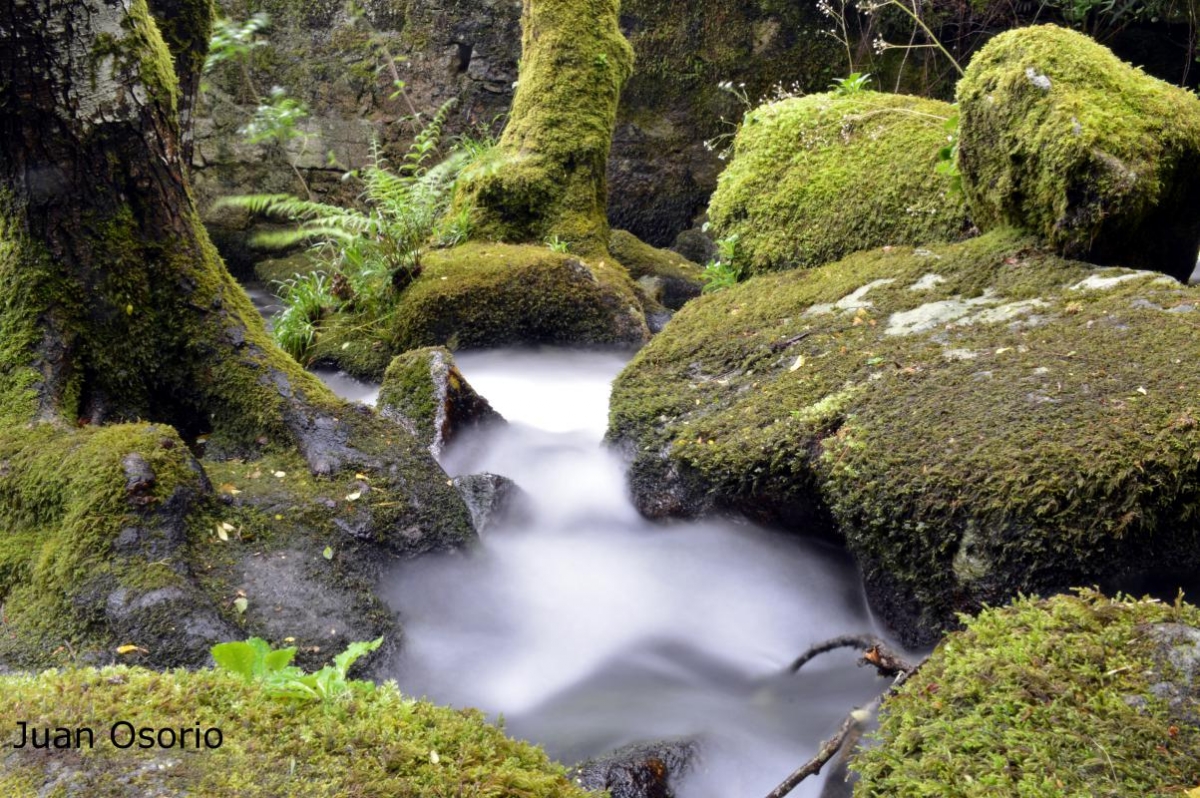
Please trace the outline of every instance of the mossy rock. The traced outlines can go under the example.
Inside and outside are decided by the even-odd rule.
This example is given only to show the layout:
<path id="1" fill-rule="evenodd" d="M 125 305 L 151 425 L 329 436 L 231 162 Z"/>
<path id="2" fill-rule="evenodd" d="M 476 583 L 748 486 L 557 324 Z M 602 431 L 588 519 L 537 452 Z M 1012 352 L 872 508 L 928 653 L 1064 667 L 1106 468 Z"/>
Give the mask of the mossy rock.
<path id="1" fill-rule="evenodd" d="M 466 429 L 494 423 L 503 423 L 503 419 L 484 398 L 475 392 L 456 365 L 451 352 L 443 347 L 427 347 L 402 354 L 393 359 L 384 377 L 377 404 L 380 414 L 398 422 L 436 455 Z"/>
<path id="2" fill-rule="evenodd" d="M 134 642 L 145 650 L 150 663 L 195 666 L 207 661 L 209 646 L 237 634 L 193 582 L 187 556 L 188 517 L 200 507 L 208 486 L 206 477 L 174 429 L 164 425 L 130 424 L 66 431 L 46 423 L 0 429 L 0 600 L 4 605 L 5 634 L 0 635 L 0 667 L 29 667 L 54 662 L 68 656 L 87 662 L 110 661 L 118 645 Z"/>
<path id="3" fill-rule="evenodd" d="M 788 99 L 761 106 L 746 115 L 734 143 L 733 158 L 720 177 L 709 208 L 709 218 L 717 237 L 735 236 L 745 267 L 752 273 L 819 266 L 859 250 L 884 245 L 914 244 L 959 238 L 968 225 L 962 193 L 952 191 L 951 181 L 936 171 L 940 151 L 946 144 L 946 123 L 956 113 L 947 103 L 914 97 L 862 91 L 847 95 L 828 93 Z"/>
<path id="4" fill-rule="evenodd" d="M 1087 592 L 1044 600 L 1022 599 L 1007 607 L 987 610 L 945 639 L 911 679 L 884 703 L 877 745 L 860 751 L 851 766 L 860 776 L 855 796 L 974 798 L 978 796 L 1180 796 L 1200 784 L 1200 730 L 1184 709 L 1200 708 L 1200 685 L 1194 678 L 1200 655 L 1200 610 L 1188 604 L 1105 597 Z"/>
<path id="5" fill-rule="evenodd" d="M 242 798 L 278 798 L 282 796 L 428 796 L 468 794 L 484 797 L 579 798 L 588 794 L 565 778 L 564 770 L 531 745 L 509 739 L 477 711 L 443 708 L 403 696 L 392 682 L 343 702 L 297 704 L 264 695 L 260 688 L 234 675 L 211 671 L 159 673 L 125 666 L 0 677 L 0 713 L 39 728 L 92 728 L 95 746 L 67 752 L 47 757 L 43 751 L 9 749 L 0 772 L 0 793 L 14 796 L 74 792 L 105 798 L 141 795 L 238 796 Z M 109 732 L 121 720 L 140 728 L 181 730 L 221 729 L 221 747 L 195 748 L 196 734 L 187 735 L 188 748 L 115 748 Z M 129 731 L 122 725 L 116 737 L 123 744 Z"/>
<path id="6" fill-rule="evenodd" d="M 608 251 L 628 272 L 631 278 L 639 283 L 653 300 L 672 310 L 677 310 L 687 301 L 700 295 L 703 287 L 703 268 L 675 252 L 657 248 L 643 242 L 631 233 L 621 230 L 614 230 L 609 237 Z"/>
<path id="7" fill-rule="evenodd" d="M 431 345 L 467 349 L 519 345 L 641 345 L 649 336 L 643 310 L 628 274 L 610 258 L 582 259 L 541 246 L 476 242 L 426 254 L 421 275 L 401 296 L 386 328 L 371 339 L 353 316 L 332 319 L 313 348 L 314 360 L 333 363 L 357 376 L 379 380 L 395 354 Z"/>
<path id="8" fill-rule="evenodd" d="M 761 521 L 843 539 L 860 564 L 872 604 L 907 643 L 929 643 L 956 622 L 956 613 L 1006 601 L 1018 592 L 1060 591 L 1075 585 L 1113 582 L 1148 574 L 1171 577 L 1200 564 L 1195 518 L 1200 498 L 1195 462 L 1200 458 L 1200 345 L 1194 319 L 1200 294 L 1161 274 L 1095 267 L 1059 258 L 1009 230 L 959 243 L 871 250 L 818 269 L 763 276 L 688 304 L 629 365 L 614 383 L 609 438 L 633 454 L 631 481 L 638 507 L 650 516 L 681 516 L 716 510 L 736 510 Z"/>
<path id="9" fill-rule="evenodd" d="M 957 90 L 961 114 L 958 162 L 973 221 L 983 230 L 1010 225 L 1044 236 L 1061 254 L 1095 263 L 1160 270 L 1185 281 L 1194 268 L 1200 244 L 1200 102 L 1194 94 L 1144 74 L 1083 34 L 1052 26 L 1038 26 L 1007 32 L 996 37 L 973 58 Z"/>

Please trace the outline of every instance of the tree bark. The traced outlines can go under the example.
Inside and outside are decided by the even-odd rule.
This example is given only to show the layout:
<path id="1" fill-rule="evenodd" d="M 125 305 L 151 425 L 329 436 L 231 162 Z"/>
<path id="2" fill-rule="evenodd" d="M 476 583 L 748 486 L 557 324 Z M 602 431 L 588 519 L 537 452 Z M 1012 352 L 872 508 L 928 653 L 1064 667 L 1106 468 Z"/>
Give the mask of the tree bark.
<path id="1" fill-rule="evenodd" d="M 407 553 L 465 541 L 470 529 L 468 512 L 432 458 L 409 436 L 362 407 L 346 405 L 274 345 L 245 293 L 228 275 L 199 220 L 185 175 L 179 112 L 188 106 L 179 89 L 193 92 L 207 36 L 206 2 L 154 0 L 182 45 L 173 61 L 145 0 L 0 0 L 0 603 L 32 585 L 28 609 L 48 593 L 83 607 L 116 630 L 137 614 L 102 611 L 94 607 L 144 606 L 146 591 L 164 597 L 163 586 L 124 586 L 104 600 L 88 575 L 100 568 L 135 574 L 139 567 L 113 564 L 116 542 L 169 526 L 176 546 L 184 539 L 189 508 L 210 488 L 185 445 L 216 459 L 299 450 L 313 474 L 370 472 L 375 503 L 364 507 L 350 534 Z M 101 438 L 126 447 L 128 458 L 150 464 L 136 481 L 118 459 L 89 458 L 88 474 L 48 473 L 39 453 L 54 451 L 68 459 Z M 193 662 L 206 634 L 220 634 L 219 625 L 196 622 L 198 632 L 157 663 Z M 70 554 L 59 567 L 47 556 L 21 563 L 23 534 L 29 546 L 64 544 Z M 180 566 L 168 582 L 170 591 L 191 590 Z M 148 546 L 143 566 L 161 561 Z M 99 428 L 119 430 L 105 439 L 91 434 Z M 169 505 L 171 524 L 154 520 Z M 143 483 L 154 488 L 144 495 L 133 489 Z"/>

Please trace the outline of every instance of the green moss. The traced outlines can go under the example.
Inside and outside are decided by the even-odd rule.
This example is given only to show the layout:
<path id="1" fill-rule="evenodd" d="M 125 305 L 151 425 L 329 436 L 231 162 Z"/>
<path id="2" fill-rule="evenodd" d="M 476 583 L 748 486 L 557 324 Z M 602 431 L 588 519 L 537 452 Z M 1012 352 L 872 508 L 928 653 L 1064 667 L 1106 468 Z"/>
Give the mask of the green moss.
<path id="1" fill-rule="evenodd" d="M 1152 636 L 1153 625 L 1176 624 L 1200 628 L 1200 611 L 1190 605 L 1108 598 L 1088 592 L 1041 601 L 1022 599 L 1008 607 L 988 610 L 968 622 L 965 630 L 949 635 L 912 679 L 884 703 L 878 746 L 862 749 L 851 766 L 862 776 L 853 794 L 893 798 L 991 796 L 1177 796 L 1200 784 L 1200 729 L 1181 720 L 1158 694 L 1154 683 L 1184 676 L 1163 671 L 1162 653 Z"/>
<path id="2" fill-rule="evenodd" d="M 114 73 L 110 76 L 103 76 L 105 80 L 127 81 L 121 74 L 136 71 L 136 80 L 148 89 L 152 97 L 162 110 L 164 122 L 177 127 L 176 113 L 178 106 L 179 83 L 170 51 L 162 40 L 157 23 L 147 7 L 146 0 L 133 0 L 121 22 L 125 35 L 119 38 L 112 34 L 104 33 L 97 35 L 92 53 L 93 69 L 109 68 Z M 93 74 L 91 79 L 94 83 L 99 78 Z"/>
<path id="3" fill-rule="evenodd" d="M 546 0 L 526 5 L 523 18 L 523 48 L 518 87 L 498 149 L 500 158 L 465 173 L 459 182 L 455 205 L 472 209 L 474 235 L 486 239 L 518 243 L 539 242 L 556 235 L 571 244 L 573 251 L 586 255 L 603 254 L 608 241 L 606 168 L 621 87 L 632 72 L 633 51 L 618 28 L 618 1 L 609 0 Z"/>
<path id="4" fill-rule="evenodd" d="M 431 373 L 435 359 L 440 357 L 443 363 L 452 363 L 452 357 L 449 351 L 442 347 L 429 347 L 406 352 L 393 359 L 384 376 L 377 405 L 381 408 L 391 408 L 407 422 L 415 427 L 414 434 L 422 441 L 435 441 L 439 435 L 436 426 L 438 399 L 435 386 Z"/>
<path id="5" fill-rule="evenodd" d="M 41 727 L 93 727 L 96 747 L 79 750 L 64 766 L 77 775 L 71 782 L 93 795 L 105 798 L 182 789 L 195 796 L 419 796 L 460 795 L 543 798 L 587 795 L 536 747 L 508 739 L 476 711 L 457 711 L 406 698 L 390 683 L 344 704 L 291 705 L 268 697 L 236 676 L 209 671 L 160 673 L 124 667 L 0 677 L 0 714 Z M 148 728 L 221 728 L 224 743 L 217 749 L 170 751 L 114 748 L 108 736 L 113 722 L 124 719 Z M 48 772 L 46 757 L 20 754 L 8 758 L 0 778 L 0 791 L 10 795 L 28 795 L 62 775 Z"/>
<path id="6" fill-rule="evenodd" d="M 423 258 L 424 269 L 421 277 L 401 294 L 385 330 L 377 330 L 373 341 L 353 316 L 335 318 L 323 331 L 313 350 L 316 360 L 335 363 L 360 376 L 379 379 L 394 354 L 425 346 L 447 345 L 453 348 L 477 348 L 526 344 L 613 345 L 642 343 L 647 336 L 642 312 L 628 275 L 609 258 L 583 260 L 539 246 L 519 246 L 478 242 L 451 249 L 432 252 Z"/>
<path id="7" fill-rule="evenodd" d="M 1200 241 L 1200 102 L 1192 93 L 1145 75 L 1082 34 L 1048 25 L 1011 31 L 996 37 L 973 58 L 958 89 L 961 118 L 959 165 L 973 220 L 984 230 L 1007 224 L 1042 235 L 1062 253 L 1094 262 L 1160 270 L 1184 280 L 1192 271 Z"/>
<path id="8" fill-rule="evenodd" d="M 945 123 L 955 112 L 945 103 L 905 96 L 862 92 L 851 95 L 823 94 L 789 99 L 763 106 L 747 114 L 735 141 L 733 159 L 720 177 L 708 213 L 717 236 L 735 236 L 751 273 L 819 266 L 870 246 L 910 244 L 961 237 L 967 223 L 962 194 L 951 191 L 950 181 L 935 171 L 939 151 L 946 143 Z"/>
<path id="9" fill-rule="evenodd" d="M 608 250 L 614 259 L 627 270 L 631 278 L 651 296 L 642 302 L 645 306 L 651 301 L 660 302 L 668 308 L 677 309 L 687 301 L 700 295 L 703 285 L 703 268 L 672 251 L 652 247 L 624 230 L 613 230 L 609 239 Z"/>
<path id="10" fill-rule="evenodd" d="M 141 592 L 186 584 L 171 520 L 186 511 L 188 502 L 203 491 L 202 476 L 174 430 L 160 425 L 121 425 L 67 432 L 48 424 L 8 427 L 0 433 L 0 545 L 0 594 L 9 633 L 0 638 L 0 661 L 12 664 L 53 663 L 55 650 L 69 645 L 77 656 L 102 656 L 115 645 L 106 626 L 106 597 L 119 587 Z M 132 457 L 154 476 L 148 485 L 134 487 L 124 465 Z M 116 539 L 127 529 L 139 529 L 140 548 L 134 553 L 115 551 Z"/>
<path id="11" fill-rule="evenodd" d="M 1184 571 L 1195 563 L 1200 429 L 1194 397 L 1200 388 L 1199 355 L 1192 314 L 1200 295 L 1160 275 L 1093 268 L 1048 254 L 1009 230 L 956 244 L 872 250 L 816 270 L 765 276 L 690 303 L 632 362 L 614 385 L 609 436 L 634 450 L 633 487 L 643 510 L 674 515 L 725 507 L 809 531 L 834 528 L 858 558 L 876 607 L 910 641 L 927 640 L 954 623 L 955 612 L 1007 599 L 1019 591 L 1053 590 L 1152 570 Z M 1091 276 L 1100 288 L 1072 288 Z"/>

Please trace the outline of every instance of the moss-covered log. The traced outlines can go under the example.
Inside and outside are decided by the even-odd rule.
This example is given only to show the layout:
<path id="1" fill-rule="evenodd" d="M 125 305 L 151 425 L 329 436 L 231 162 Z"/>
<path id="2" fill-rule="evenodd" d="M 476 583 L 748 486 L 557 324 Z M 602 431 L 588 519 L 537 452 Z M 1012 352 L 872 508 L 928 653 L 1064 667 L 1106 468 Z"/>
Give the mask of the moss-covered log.
<path id="1" fill-rule="evenodd" d="M 766 104 L 748 113 L 735 140 L 732 161 L 720 177 L 708 211 L 714 230 L 718 236 L 737 236 L 738 253 L 751 273 L 821 266 L 858 250 L 884 245 L 905 245 L 961 238 L 968 226 L 962 193 L 953 191 L 950 179 L 938 173 L 939 152 L 947 143 L 946 125 L 956 112 L 947 102 L 864 91 L 849 94 L 817 94 Z"/>
<path id="2" fill-rule="evenodd" d="M 840 535 L 860 562 L 872 604 L 907 642 L 930 642 L 956 622 L 956 613 L 1007 600 L 1018 592 L 1052 592 L 1083 584 L 1115 584 L 1149 575 L 1175 580 L 1199 564 L 1200 430 L 1194 398 L 1200 390 L 1200 349 L 1194 320 L 1200 294 L 1160 274 L 1094 267 L 1058 258 L 1008 230 L 958 243 L 870 250 L 818 269 L 761 276 L 728 290 L 692 301 L 631 363 L 613 385 L 610 436 L 633 454 L 632 488 L 640 509 L 653 516 L 676 516 L 731 509 L 803 532 Z"/>
<path id="3" fill-rule="evenodd" d="M 588 255 L 604 252 L 608 239 L 606 169 L 621 88 L 632 71 L 633 51 L 618 28 L 618 0 L 525 0 L 522 19 L 523 46 L 517 93 L 495 157 L 476 167 L 463 181 L 457 203 L 472 208 L 478 236 L 513 243 L 538 242 L 554 236 L 571 244 L 573 251 Z"/>
<path id="4" fill-rule="evenodd" d="M 105 614 L 123 580 L 95 584 L 97 563 L 114 556 L 128 524 L 151 530 L 159 524 L 143 514 L 168 510 L 190 462 L 185 444 L 216 458 L 298 450 L 313 474 L 370 471 L 384 500 L 374 504 L 354 534 L 405 549 L 397 534 L 418 549 L 470 537 L 468 513 L 426 451 L 390 423 L 341 402 L 272 343 L 245 293 L 229 277 L 199 222 L 181 164 L 179 83 L 171 57 L 144 0 L 121 4 L 31 3 L 0 11 L 0 372 L 0 515 L 7 574 L 0 587 L 8 612 L 21 616 L 38 606 L 56 608 L 40 619 L 58 625 L 48 639 L 98 646 L 123 627 Z M 205 648 L 201 634 L 185 655 L 174 645 L 152 652 L 155 663 L 192 662 Z M 81 474 L 44 475 L 46 450 L 76 464 Z M 189 496 L 208 493 L 203 475 L 187 478 Z M 143 598 L 164 586 L 143 584 L 120 601 Z M 102 457 L 75 456 L 102 440 L 108 448 Z M 66 567 L 47 569 L 49 560 L 77 550 Z M 168 560 L 174 579 L 188 579 L 187 568 Z M 151 465 L 143 472 L 117 466 L 139 459 Z M 171 454 L 163 455 L 145 438 L 156 435 Z M 166 535 L 175 547 L 181 534 L 176 523 Z M 156 487 L 143 495 L 134 490 L 141 482 Z M 24 640 L 26 653 L 38 650 L 32 638 Z M 153 464 L 161 456 L 165 466 L 169 477 Z M 210 637 L 227 633 L 213 624 Z"/>
<path id="5" fill-rule="evenodd" d="M 1191 92 L 1150 77 L 1080 33 L 1049 25 L 1009 31 L 996 37 L 973 58 L 957 90 L 961 109 L 959 163 L 973 221 L 985 231 L 1003 225 L 1022 228 L 1043 236 L 1062 254 L 1095 263 L 1158 270 L 1185 281 L 1194 269 L 1200 242 L 1200 100 Z"/>

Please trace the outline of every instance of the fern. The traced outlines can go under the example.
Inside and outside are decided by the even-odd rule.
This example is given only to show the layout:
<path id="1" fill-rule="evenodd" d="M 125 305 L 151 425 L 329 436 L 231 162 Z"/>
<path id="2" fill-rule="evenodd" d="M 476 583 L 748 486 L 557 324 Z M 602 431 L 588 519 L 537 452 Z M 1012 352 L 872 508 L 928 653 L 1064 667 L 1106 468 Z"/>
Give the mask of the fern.
<path id="1" fill-rule="evenodd" d="M 276 339 L 297 359 L 304 358 L 319 334 L 319 323 L 329 312 L 348 311 L 365 316 L 368 325 L 386 314 L 396 295 L 421 274 L 421 254 L 430 244 L 461 243 L 469 233 L 470 220 L 461 214 L 446 216 L 455 181 L 467 166 L 487 157 L 492 150 L 478 139 L 467 139 L 468 145 L 457 144 L 444 158 L 439 148 L 452 101 L 443 105 L 419 132 L 397 166 L 392 167 L 376 141 L 372 146 L 370 163 L 350 176 L 361 181 L 360 207 L 343 207 L 283 194 L 244 195 L 222 198 L 217 207 L 232 207 L 291 223 L 292 228 L 257 234 L 251 243 L 263 249 L 281 249 L 310 244 L 327 263 L 330 276 L 350 288 L 331 295 L 323 274 L 318 278 L 301 278 L 283 283 L 281 295 L 286 308 L 275 321 Z"/>

